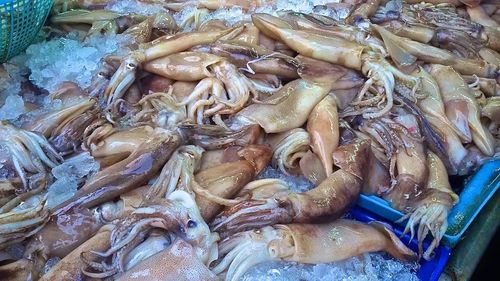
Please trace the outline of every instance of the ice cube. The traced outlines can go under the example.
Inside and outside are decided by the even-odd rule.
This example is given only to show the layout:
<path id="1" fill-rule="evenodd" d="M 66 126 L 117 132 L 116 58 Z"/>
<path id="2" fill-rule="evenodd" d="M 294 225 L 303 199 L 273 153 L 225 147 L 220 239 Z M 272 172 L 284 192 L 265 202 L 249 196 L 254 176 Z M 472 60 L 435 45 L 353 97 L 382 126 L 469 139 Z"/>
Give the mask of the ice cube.
<path id="1" fill-rule="evenodd" d="M 25 112 L 24 102 L 22 97 L 18 95 L 9 95 L 6 99 L 4 104 L 0 109 L 0 120 L 14 120 L 16 119 Z"/>
<path id="2" fill-rule="evenodd" d="M 295 192 L 304 192 L 314 187 L 314 184 L 308 180 L 308 179 L 301 175 L 297 176 L 291 175 L 287 175 L 283 173 L 278 169 L 268 166 L 257 176 L 257 179 L 273 178 L 280 179 L 287 183 L 291 190 Z"/>
<path id="3" fill-rule="evenodd" d="M 290 262 L 270 262 L 258 264 L 245 273 L 241 280 L 248 281 L 273 280 L 284 280 L 303 281 L 301 280 L 316 281 L 345 280 L 361 281 L 384 280 L 406 280 L 417 281 L 416 270 L 418 268 L 417 263 L 408 263 L 395 260 L 381 253 L 371 253 L 363 256 L 355 257 L 342 261 L 332 263 L 311 265 L 312 264 L 302 264 Z"/>
<path id="4" fill-rule="evenodd" d="M 135 0 L 113 0 L 115 1 L 110 1 L 106 8 L 106 9 L 122 13 L 135 13 L 145 15 L 150 15 L 165 11 L 167 10 L 161 6 L 163 5 L 157 4 L 150 4 Z"/>
<path id="5" fill-rule="evenodd" d="M 97 35 L 89 37 L 85 42 L 81 42 L 78 38 L 76 34 L 70 32 L 67 36 L 31 45 L 26 51 L 28 59 L 26 63 L 31 70 L 30 79 L 34 84 L 51 92 L 56 90 L 61 83 L 65 81 L 72 81 L 78 84 L 80 87 L 85 88 L 89 86 L 93 77 L 97 72 L 102 58 L 109 54 L 116 54 L 121 55 L 126 53 L 130 50 L 126 46 L 130 39 L 129 35 Z"/>
<path id="6" fill-rule="evenodd" d="M 26 56 L 20 55 L 11 59 L 6 63 L 0 64 L 0 105 L 4 103 L 6 97 L 12 95 L 16 95 L 20 93 L 21 89 L 21 83 L 27 79 L 23 76 L 27 75 L 28 70 L 24 65 L 26 60 Z"/>
<path id="7" fill-rule="evenodd" d="M 67 159 L 61 164 L 52 169 L 52 174 L 58 179 L 65 179 L 69 178 L 77 180 L 81 179 L 90 174 L 99 171 L 99 164 L 88 152 L 84 152 L 72 157 Z"/>
<path id="8" fill-rule="evenodd" d="M 65 178 L 57 179 L 54 183 L 49 186 L 47 193 L 47 207 L 50 208 L 54 207 L 67 200 L 74 196 L 78 188 L 79 183 L 77 179 L 68 177 L 69 178 Z"/>
<path id="9" fill-rule="evenodd" d="M 47 204 L 49 208 L 57 205 L 71 198 L 76 192 L 79 185 L 87 175 L 97 172 L 99 169 L 99 164 L 89 153 L 85 152 L 67 159 L 61 164 L 52 169 L 52 173 L 57 180 L 53 184 L 49 186 L 47 194 L 48 198 Z"/>

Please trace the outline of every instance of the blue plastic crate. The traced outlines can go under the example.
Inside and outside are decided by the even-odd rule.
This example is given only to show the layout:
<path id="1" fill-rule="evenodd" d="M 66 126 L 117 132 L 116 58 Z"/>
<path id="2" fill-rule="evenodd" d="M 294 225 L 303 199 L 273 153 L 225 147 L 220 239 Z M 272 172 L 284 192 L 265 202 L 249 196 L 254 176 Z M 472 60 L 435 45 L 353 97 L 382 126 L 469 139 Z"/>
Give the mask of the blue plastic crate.
<path id="1" fill-rule="evenodd" d="M 0 63 L 6 61 L 10 58 L 18 54 L 29 46 L 36 37 L 47 17 L 51 8 L 53 0 L 0 0 Z"/>
<path id="2" fill-rule="evenodd" d="M 451 249 L 444 246 L 440 246 L 434 250 L 434 255 L 433 259 L 429 261 L 422 259 L 419 261 L 420 265 L 417 275 L 421 281 L 437 281 L 444 270 L 445 267 L 451 254 Z M 386 222 L 383 218 L 359 207 L 354 207 L 349 213 L 350 217 L 356 220 L 364 222 L 379 221 Z M 402 236 L 402 228 L 396 227 L 393 226 L 394 233 L 401 238 L 402 241 L 411 249 L 416 252 L 418 251 L 418 245 L 416 239 L 410 240 L 410 235 L 408 234 Z M 425 240 L 423 244 L 424 250 L 428 248 L 431 241 Z"/>
<path id="3" fill-rule="evenodd" d="M 466 182 L 463 190 L 460 194 L 460 200 L 452 209 L 448 217 L 448 229 L 442 240 L 443 245 L 453 248 L 459 242 L 466 230 L 489 199 L 493 196 L 500 186 L 500 160 L 492 160 L 485 163 L 473 176 L 470 180 Z M 393 222 L 401 218 L 404 214 L 390 207 L 388 202 L 381 198 L 371 195 L 372 196 L 361 195 L 357 204 L 363 208 L 371 211 L 380 216 Z M 406 221 L 398 224 L 402 226 L 406 225 Z"/>

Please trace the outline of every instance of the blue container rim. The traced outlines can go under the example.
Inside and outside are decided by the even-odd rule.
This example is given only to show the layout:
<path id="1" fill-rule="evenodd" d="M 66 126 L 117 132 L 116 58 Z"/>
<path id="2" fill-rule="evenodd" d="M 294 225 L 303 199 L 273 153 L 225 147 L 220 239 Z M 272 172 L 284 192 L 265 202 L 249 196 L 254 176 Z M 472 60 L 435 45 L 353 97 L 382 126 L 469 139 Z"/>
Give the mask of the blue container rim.
<path id="1" fill-rule="evenodd" d="M 455 235 L 446 233 L 443 240 L 447 246 L 455 246 L 463 236 L 468 228 L 488 201 L 496 192 L 500 187 L 498 180 L 499 175 L 495 174 L 500 168 L 500 159 L 491 159 L 484 163 L 472 176 L 462 192 L 466 191 L 469 193 L 475 189 L 480 188 L 494 184 L 488 193 L 479 204 L 476 205 L 476 208 L 467 221 Z M 357 205 L 369 210 L 371 210 L 383 217 L 392 221 L 395 221 L 401 218 L 404 214 L 397 210 L 392 208 L 387 201 L 379 197 L 372 195 L 367 195 L 361 194 L 357 202 Z M 447 220 L 450 220 L 464 203 L 464 201 L 459 201 L 459 203 L 451 209 Z M 406 221 L 397 224 L 401 226 L 406 224 Z"/>
<path id="2" fill-rule="evenodd" d="M 421 259 L 418 262 L 420 266 L 416 273 L 419 279 L 423 281 L 438 281 L 451 255 L 452 251 L 451 249 L 443 245 L 441 245 L 434 249 L 434 257 L 430 260 Z M 418 246 L 417 239 L 410 239 L 411 235 L 407 233 L 403 235 L 403 230 L 399 225 L 392 223 L 380 216 L 368 210 L 355 206 L 348 212 L 349 216 L 356 220 L 367 223 L 378 221 L 389 224 L 392 228 L 393 232 L 399 237 L 404 244 L 412 250 L 416 252 L 418 251 Z M 428 238 L 424 240 L 423 245 L 424 250 L 428 248 L 431 242 Z"/>

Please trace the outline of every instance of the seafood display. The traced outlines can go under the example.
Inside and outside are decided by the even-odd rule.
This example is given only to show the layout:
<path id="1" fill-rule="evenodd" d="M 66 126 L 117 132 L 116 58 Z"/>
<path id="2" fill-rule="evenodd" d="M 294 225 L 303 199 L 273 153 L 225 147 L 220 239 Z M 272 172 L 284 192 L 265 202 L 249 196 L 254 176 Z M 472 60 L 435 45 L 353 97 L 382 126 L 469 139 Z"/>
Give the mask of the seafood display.
<path id="1" fill-rule="evenodd" d="M 90 57 L 99 57 L 86 81 L 36 73 L 37 60 L 27 61 L 25 73 L 14 67 L 17 58 L 0 66 L 0 83 L 18 75 L 22 81 L 17 87 L 1 87 L 0 108 L 0 280 L 239 280 L 257 264 L 272 261 L 317 264 L 331 263 L 374 252 L 385 252 L 388 258 L 404 261 L 431 260 L 446 230 L 449 211 L 460 199 L 458 190 L 451 187 L 450 178 L 470 175 L 487 160 L 500 156 L 500 4 L 495 1 L 435 0 L 420 1 L 378 0 L 311 1 L 309 10 L 279 8 L 282 1 L 177 1 L 141 0 L 127 11 L 118 9 L 119 0 L 56 0 L 44 31 L 47 42 L 99 42 L 103 38 L 121 38 L 116 46 L 84 47 Z M 404 214 L 405 232 L 418 240 L 419 250 L 415 253 L 383 222 L 362 223 L 345 217 L 361 193 L 379 196 Z M 293 183 L 265 174 L 271 168 L 284 177 L 298 177 L 309 186 L 298 190 Z M 22 112 L 6 112 L 13 105 Z M 221 14 L 240 13 L 236 19 Z M 96 50 L 108 49 L 100 58 Z M 425 238 L 431 245 L 423 248 Z"/>

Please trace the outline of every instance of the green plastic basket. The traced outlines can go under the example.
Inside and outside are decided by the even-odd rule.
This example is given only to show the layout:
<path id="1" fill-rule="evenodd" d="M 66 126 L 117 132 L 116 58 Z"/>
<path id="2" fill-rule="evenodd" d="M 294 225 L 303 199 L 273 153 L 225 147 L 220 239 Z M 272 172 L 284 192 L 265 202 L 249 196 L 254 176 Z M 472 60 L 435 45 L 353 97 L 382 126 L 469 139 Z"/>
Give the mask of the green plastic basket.
<path id="1" fill-rule="evenodd" d="M 5 61 L 18 54 L 30 45 L 37 35 L 46 19 L 50 11 L 53 0 L 0 0 L 0 63 Z"/>

